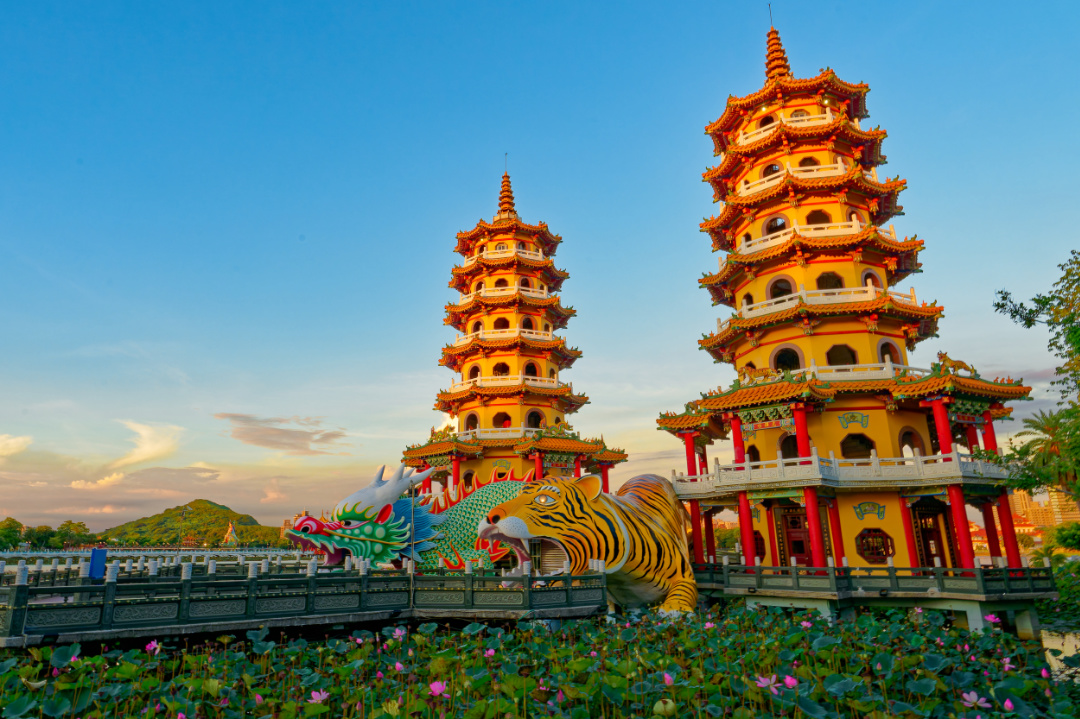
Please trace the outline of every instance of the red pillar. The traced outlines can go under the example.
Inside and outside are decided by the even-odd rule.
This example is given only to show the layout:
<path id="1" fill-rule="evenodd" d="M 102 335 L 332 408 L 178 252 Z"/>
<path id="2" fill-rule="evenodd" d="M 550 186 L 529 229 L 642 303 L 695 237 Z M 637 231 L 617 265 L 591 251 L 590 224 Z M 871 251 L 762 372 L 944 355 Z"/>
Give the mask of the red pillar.
<path id="1" fill-rule="evenodd" d="M 836 565 L 840 566 L 845 555 L 838 502 L 838 498 L 834 497 L 829 503 L 828 509 L 828 513 L 833 545 L 833 556 Z"/>
<path id="2" fill-rule="evenodd" d="M 1003 542 L 1008 566 L 1012 568 L 1022 568 L 1022 563 L 1010 506 L 1007 491 L 1003 490 L 997 501 L 998 516 L 1001 524 L 1001 538 Z"/>
<path id="3" fill-rule="evenodd" d="M 456 490 L 460 477 L 460 457 L 455 453 L 452 457 L 452 476 L 450 486 L 450 488 Z"/>
<path id="4" fill-rule="evenodd" d="M 966 440 L 969 452 L 973 454 L 980 448 L 977 428 L 975 424 L 965 424 Z"/>
<path id="5" fill-rule="evenodd" d="M 768 536 L 770 553 L 770 557 L 772 562 L 772 566 L 780 566 L 781 563 L 778 552 L 775 523 L 772 510 L 772 501 L 768 500 L 766 506 L 766 521 L 768 528 Z"/>
<path id="6" fill-rule="evenodd" d="M 704 563 L 701 516 L 698 500 L 689 501 L 692 527 L 692 540 L 694 547 L 694 561 L 698 563 Z M 683 435 L 686 450 L 687 472 L 687 477 L 696 475 L 696 454 L 694 444 L 694 437 L 696 433 L 688 432 Z"/>
<path id="7" fill-rule="evenodd" d="M 985 502 L 981 508 L 986 530 L 990 556 L 993 560 L 1002 556 L 998 534 L 993 509 L 993 502 Z"/>
<path id="8" fill-rule="evenodd" d="M 431 490 L 432 481 L 430 475 L 422 481 L 420 492 L 424 494 L 430 494 Z M 420 471 L 425 471 L 430 468 L 430 465 L 425 461 L 421 467 Z"/>
<path id="9" fill-rule="evenodd" d="M 961 568 L 974 568 L 975 564 L 974 551 L 971 537 L 969 524 L 966 513 L 965 502 L 962 487 L 958 485 L 949 485 L 947 489 L 957 546 Z"/>
<path id="10" fill-rule="evenodd" d="M 826 556 L 823 532 L 820 517 L 818 500 L 816 488 L 812 487 L 804 487 L 803 492 L 806 506 L 807 526 L 810 537 L 813 567 L 826 567 Z"/>
<path id="11" fill-rule="evenodd" d="M 702 453 L 698 455 L 699 474 L 707 474 L 709 470 L 707 456 L 703 449 Z"/>
<path id="12" fill-rule="evenodd" d="M 982 433 L 983 446 L 985 450 L 997 453 L 998 449 L 995 430 L 993 424 L 992 416 L 989 410 L 983 413 L 984 423 Z"/>
<path id="13" fill-rule="evenodd" d="M 600 463 L 602 483 L 602 490 L 605 494 L 609 493 L 609 471 L 611 464 L 604 462 Z"/>
<path id="14" fill-rule="evenodd" d="M 697 433 L 690 432 L 683 434 L 686 455 L 687 473 L 688 478 L 697 474 L 696 465 L 696 452 L 694 442 L 694 438 Z"/>
<path id="15" fill-rule="evenodd" d="M 803 405 L 795 405 L 792 410 L 796 434 L 798 453 L 800 457 L 809 457 L 811 453 L 810 439 L 807 426 L 806 410 Z"/>
<path id="16" fill-rule="evenodd" d="M 711 561 L 715 561 L 716 552 L 713 519 L 715 510 L 710 509 L 706 511 L 704 516 L 705 520 L 704 531 L 705 529 L 705 554 L 706 558 L 712 558 Z"/>
<path id="17" fill-rule="evenodd" d="M 935 424 L 938 437 L 939 451 L 942 454 L 950 454 L 952 451 L 952 439 L 951 424 L 948 416 L 948 412 L 941 397 L 932 401 L 932 407 Z"/>
<path id="18" fill-rule="evenodd" d="M 747 563 L 752 566 L 756 555 L 752 513 L 747 491 L 742 491 L 738 493 L 738 512 L 740 535 L 742 548 L 742 552 L 747 558 Z"/>
<path id="19" fill-rule="evenodd" d="M 543 456 L 541 452 L 537 451 L 534 455 L 535 464 L 534 473 L 534 481 L 541 481 L 544 477 Z"/>
<path id="20" fill-rule="evenodd" d="M 919 566 L 919 558 L 913 518 L 908 502 L 902 495 L 900 498 L 900 509 L 902 522 L 904 527 L 905 539 L 907 545 L 909 560 L 909 567 L 915 567 Z"/>
<path id="21" fill-rule="evenodd" d="M 581 458 L 580 455 L 575 455 L 575 472 L 574 476 L 579 479 L 582 475 Z"/>
<path id="22" fill-rule="evenodd" d="M 742 430 L 742 421 L 738 415 L 732 415 L 731 420 L 731 434 L 734 450 L 734 460 L 735 464 L 742 464 L 745 460 L 745 448 Z"/>

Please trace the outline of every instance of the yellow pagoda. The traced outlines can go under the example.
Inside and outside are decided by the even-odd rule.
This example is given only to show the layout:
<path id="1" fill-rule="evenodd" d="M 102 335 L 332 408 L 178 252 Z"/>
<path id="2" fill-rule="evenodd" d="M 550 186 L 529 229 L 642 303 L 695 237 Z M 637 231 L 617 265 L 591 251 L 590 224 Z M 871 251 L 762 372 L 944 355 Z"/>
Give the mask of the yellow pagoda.
<path id="1" fill-rule="evenodd" d="M 675 478 L 679 495 L 690 503 L 695 562 L 715 561 L 712 514 L 728 507 L 738 512 L 743 564 L 782 567 L 976 567 L 966 507 L 978 508 L 986 522 L 994 565 L 1022 566 L 1001 468 L 971 456 L 976 450 L 997 451 L 994 422 L 1012 412 L 1003 403 L 1026 398 L 1031 389 L 1010 378 L 983 379 L 973 368 L 942 353 L 927 369 L 911 366 L 909 356 L 920 342 L 935 335 L 944 308 L 895 286 L 919 270 L 923 240 L 899 236 L 889 221 L 903 211 L 897 200 L 907 181 L 880 175 L 884 129 L 865 127 L 867 85 L 844 82 L 828 69 L 809 79 L 794 78 L 777 30 L 768 31 L 765 87 L 745 97 L 730 97 L 720 118 L 706 127 L 720 162 L 703 174 L 723 210 L 699 225 L 722 255 L 718 269 L 699 280 L 715 302 L 734 311 L 698 343 L 718 362 L 733 364 L 739 377 L 728 389 L 718 388 L 657 419 L 659 428 L 682 438 L 686 449 L 687 475 Z M 734 463 L 708 467 L 706 448 L 722 438 L 733 443 Z"/>
<path id="2" fill-rule="evenodd" d="M 517 214 L 509 174 L 503 174 L 497 214 L 490 223 L 481 219 L 473 230 L 458 233 L 455 249 L 464 261 L 453 269 L 449 286 L 460 294 L 456 301 L 447 305 L 445 322 L 460 332 L 455 341 L 443 348 L 440 363 L 458 374 L 455 383 L 437 395 L 435 409 L 449 414 L 454 424 L 432 432 L 426 442 L 408 447 L 404 453 L 405 464 L 422 469 L 432 467 L 451 493 L 472 488 L 474 478 L 529 479 L 545 476 L 580 476 L 585 470 L 602 474 L 606 491 L 609 467 L 627 459 L 623 451 L 607 448 L 603 440 L 582 438 L 567 422 L 567 417 L 589 401 L 561 377 L 582 354 L 557 335 L 576 311 L 562 305 L 558 294 L 568 274 L 554 266 L 554 254 L 562 238 L 550 232 L 546 224 L 528 225 Z M 430 479 L 422 490 L 431 491 Z"/>

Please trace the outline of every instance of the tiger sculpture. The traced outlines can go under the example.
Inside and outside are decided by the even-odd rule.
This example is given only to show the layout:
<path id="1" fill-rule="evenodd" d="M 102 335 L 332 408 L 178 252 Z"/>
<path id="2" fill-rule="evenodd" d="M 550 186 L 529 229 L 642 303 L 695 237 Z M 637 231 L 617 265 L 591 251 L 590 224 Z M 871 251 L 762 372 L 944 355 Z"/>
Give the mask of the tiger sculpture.
<path id="1" fill-rule="evenodd" d="M 517 496 L 492 508 L 476 530 L 479 537 L 510 546 L 520 558 L 528 558 L 528 539 L 539 539 L 546 549 L 553 545 L 564 554 L 573 575 L 584 573 L 593 559 L 606 562 L 608 598 L 625 607 L 636 607 L 662 600 L 660 611 L 669 614 L 695 612 L 698 593 L 686 541 L 687 515 L 671 484 L 658 475 L 638 476 L 624 484 L 615 495 L 602 493 L 602 480 L 594 475 L 587 475 L 576 480 L 547 477 L 540 481 L 528 483 Z"/>

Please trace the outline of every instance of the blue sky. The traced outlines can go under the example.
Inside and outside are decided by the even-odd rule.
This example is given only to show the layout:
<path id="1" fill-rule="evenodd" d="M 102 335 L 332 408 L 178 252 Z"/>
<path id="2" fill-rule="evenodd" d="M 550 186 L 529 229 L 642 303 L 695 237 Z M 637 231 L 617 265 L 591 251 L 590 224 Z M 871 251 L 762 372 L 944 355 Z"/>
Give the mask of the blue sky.
<path id="1" fill-rule="evenodd" d="M 617 477 L 679 466 L 679 444 L 653 429 L 656 415 L 733 378 L 694 343 L 727 308 L 713 308 L 695 279 L 717 262 L 697 222 L 718 210 L 699 174 L 714 161 L 703 126 L 720 115 L 728 94 L 745 95 L 763 85 L 766 4 L 550 3 L 39 3 L 0 5 L 0 513 L 37 523 L 79 517 L 100 528 L 197 497 L 216 499 L 273 524 L 300 507 L 327 508 L 443 420 L 430 406 L 452 375 L 437 365 L 440 348 L 454 333 L 442 324 L 455 233 L 493 214 L 506 152 L 522 217 L 546 222 L 565 239 L 556 262 L 571 273 L 562 296 L 580 312 L 564 335 L 585 354 L 566 377 L 593 399 L 573 424 L 632 452 Z M 939 348 L 976 365 L 984 374 L 1022 376 L 1036 384 L 1038 401 L 1020 406 L 1020 415 L 1051 403 L 1045 384 L 1053 367 L 1044 332 L 1017 329 L 991 311 L 994 290 L 1005 286 L 1024 297 L 1046 288 L 1077 239 L 1068 174 L 1077 163 L 1076 5 L 1058 2 L 1027 11 L 1006 3 L 779 3 L 772 8 L 795 74 L 805 78 L 830 65 L 845 79 L 870 83 L 870 124 L 887 128 L 885 173 L 909 179 L 897 230 L 927 240 L 915 291 L 946 306 L 940 338 L 921 344 L 911 361 L 925 367 Z"/>

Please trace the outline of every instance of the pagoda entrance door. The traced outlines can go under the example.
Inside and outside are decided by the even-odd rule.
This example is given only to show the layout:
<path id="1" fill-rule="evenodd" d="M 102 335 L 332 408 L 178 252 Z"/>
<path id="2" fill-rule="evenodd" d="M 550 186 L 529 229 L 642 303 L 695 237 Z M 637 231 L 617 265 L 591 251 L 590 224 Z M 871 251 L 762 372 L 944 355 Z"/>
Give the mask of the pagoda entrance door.
<path id="1" fill-rule="evenodd" d="M 793 558 L 799 566 L 808 566 L 812 563 L 810 539 L 807 523 L 806 513 L 804 509 L 799 506 L 794 508 L 786 508 L 781 517 L 783 541 L 788 564 Z"/>
<path id="2" fill-rule="evenodd" d="M 929 567 L 937 566 L 937 559 L 942 567 L 953 566 L 950 556 L 952 544 L 951 532 L 944 504 L 935 500 L 922 500 L 912 507 L 920 566 Z"/>

